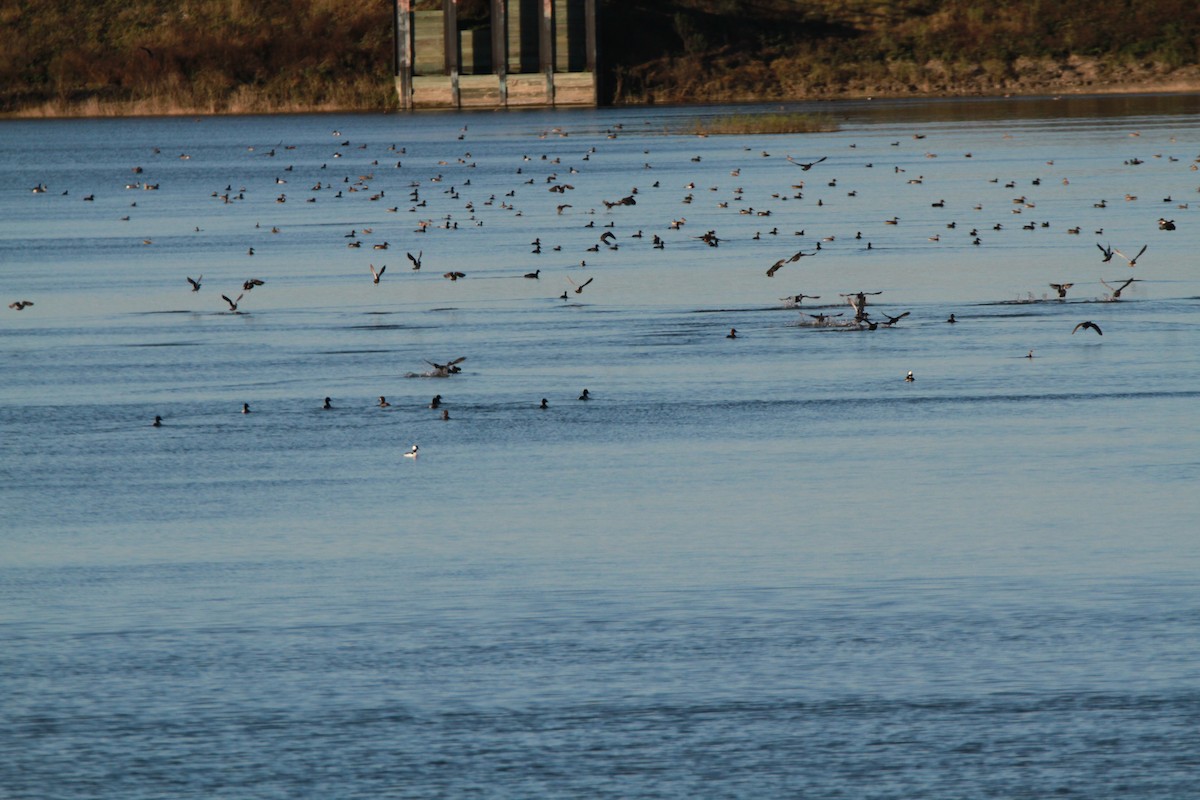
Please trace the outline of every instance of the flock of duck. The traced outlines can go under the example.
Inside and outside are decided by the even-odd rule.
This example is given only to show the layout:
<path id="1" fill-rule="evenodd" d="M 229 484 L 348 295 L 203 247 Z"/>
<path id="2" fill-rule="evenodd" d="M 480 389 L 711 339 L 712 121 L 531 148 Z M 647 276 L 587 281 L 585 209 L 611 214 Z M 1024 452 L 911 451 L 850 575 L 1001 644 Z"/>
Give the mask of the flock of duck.
<path id="1" fill-rule="evenodd" d="M 829 154 L 801 159 L 787 153 L 779 161 L 779 189 L 767 197 L 749 200 L 740 185 L 714 203 L 716 212 L 697 214 L 699 177 L 682 184 L 679 205 L 706 219 L 704 230 L 691 235 L 693 225 L 683 213 L 660 221 L 661 230 L 632 229 L 618 236 L 617 223 L 626 208 L 639 206 L 651 191 L 661 195 L 672 190 L 655 177 L 654 166 L 648 159 L 641 167 L 645 182 L 616 197 L 591 196 L 586 202 L 557 202 L 566 196 L 584 194 L 590 160 L 604 156 L 598 143 L 579 153 L 577 162 L 564 164 L 562 155 L 523 156 L 513 167 L 509 188 L 475 189 L 472 179 L 476 164 L 470 152 L 437 161 L 436 168 L 414 179 L 412 167 L 404 167 L 407 147 L 392 145 L 382 154 L 365 153 L 367 145 L 354 146 L 336 130 L 332 134 L 340 140 L 331 158 L 340 159 L 358 155 L 353 172 L 329 179 L 329 162 L 323 163 L 307 181 L 295 177 L 295 166 L 281 164 L 275 179 L 277 205 L 295 201 L 282 187 L 295 179 L 311 186 L 303 203 L 362 197 L 386 207 L 386 212 L 414 220 L 410 237 L 428 239 L 430 232 L 484 226 L 491 212 L 519 220 L 529 207 L 540 225 L 551 225 L 533 237 L 527 259 L 534 262 L 546 253 L 573 253 L 582 258 L 570 271 L 587 270 L 589 254 L 625 251 L 649 238 L 651 252 L 679 246 L 729 247 L 730 243 L 774 241 L 784 235 L 812 243 L 769 262 L 764 275 L 772 279 L 806 259 L 818 258 L 847 239 L 836 234 L 810 237 L 805 230 L 781 231 L 778 222 L 813 190 L 805 182 L 824 171 L 832 173 L 821 177 L 821 191 L 837 190 L 839 186 Z M 786 307 L 801 309 L 798 325 L 849 331 L 874 331 L 898 326 L 911 312 L 883 313 L 872 304 L 881 291 L 858 290 L 839 293 L 839 301 L 825 306 L 803 306 L 804 300 L 821 300 L 820 296 L 795 291 L 781 299 Z M 452 282 L 467 278 L 469 273 L 460 268 L 449 244 L 438 251 L 433 241 L 428 248 L 414 246 L 404 253 L 412 272 L 420 272 L 426 264 L 426 248 L 434 260 L 449 266 L 440 276 Z M 340 235 L 348 249 L 359 250 L 366 242 L 374 252 L 387 252 L 392 246 L 388 238 L 374 235 L 376 223 L 367 223 Z M 757 220 L 771 219 L 772 227 L 746 236 L 744 223 L 736 235 L 718 234 L 716 225 L 727 213 Z M 268 281 L 250 276 L 242 281 L 239 293 L 219 293 L 226 314 L 242 314 L 245 298 Z M 1131 256 L 1107 243 L 1096 242 L 1102 265 L 1119 258 L 1132 270 L 1148 252 L 1146 243 Z M 465 356 L 442 362 L 428 361 L 429 371 L 407 373 L 406 377 L 446 378 L 459 373 Z M 223 205 L 244 203 L 252 191 L 230 184 L 212 191 L 211 199 Z M 1028 296 L 1013 302 L 1064 302 L 1075 281 L 1049 282 L 1053 296 Z M 1108 293 L 1102 300 L 1114 302 L 1140 278 L 1099 279 Z M 595 280 L 594 274 L 581 281 L 565 274 L 567 285 L 557 299 L 565 301 L 582 294 Z M 378 286 L 388 274 L 386 264 L 369 261 L 362 274 Z M 1030 197 L 1022 195 L 1012 199 L 1011 213 L 1017 216 L 1037 207 Z M 989 234 L 984 226 L 966 226 L 968 243 L 978 248 Z M 909 184 L 923 182 L 924 176 L 908 176 L 905 167 L 892 166 L 892 174 Z M 860 251 L 876 249 L 869 237 L 855 230 L 852 240 Z M 1075 324 L 1071 334 L 1083 330 L 1103 335 L 1097 323 L 1086 319 Z M 542 282 L 542 267 L 513 275 L 532 282 Z M 200 293 L 205 276 L 184 276 L 191 292 Z M 295 149 L 281 145 L 260 155 L 275 160 Z M 1155 224 L 1160 231 L 1175 231 L 1175 221 L 1159 216 Z M 26 298 L 8 303 L 11 310 L 22 311 L 35 305 Z M 604 132 L 610 141 L 626 134 L 622 125 L 614 125 Z M 748 158 L 776 159 L 764 149 L 755 156 L 750 147 L 742 147 Z M 561 129 L 542 132 L 541 139 L 570 135 Z M 879 221 L 888 227 L 902 224 L 899 215 Z M 387 226 L 392 239 L 404 235 L 397 224 Z M 640 209 L 636 219 L 646 227 L 653 221 Z M 1023 224 L 1025 230 L 1049 227 L 1049 222 Z M 160 184 L 134 183 L 125 188 L 159 188 Z M 50 188 L 39 182 L 32 193 L 47 194 Z M 929 242 L 942 242 L 942 233 L 923 236 Z M 953 218 L 944 224 L 949 232 L 960 230 Z M 992 234 L 1007 229 L 997 221 L 989 227 Z M 729 328 L 726 339 L 739 339 L 738 328 Z M 385 176 L 388 169 L 404 178 L 389 181 Z M 1066 228 L 1066 234 L 1079 235 L 1081 226 Z M 415 458 L 419 448 L 415 445 L 403 455 Z M 946 208 L 944 199 L 929 204 L 936 209 Z M 742 174 L 739 166 L 728 173 L 735 180 Z M 156 415 L 153 425 L 161 428 L 164 418 Z M 464 141 L 467 129 L 464 125 L 456 140 Z M 1004 188 L 1016 190 L 1016 181 L 1008 181 Z M 916 377 L 908 370 L 904 381 L 913 382 Z M 693 166 L 703 162 L 700 155 L 691 158 Z M 945 323 L 960 322 L 952 312 Z M 386 206 L 398 194 L 403 202 Z M 438 408 L 441 397 L 437 395 L 430 407 Z M 144 167 L 134 165 L 133 172 L 140 176 Z M 549 403 L 543 398 L 537 408 L 546 409 Z M 578 400 L 590 399 L 585 388 Z M 330 398 L 325 398 L 324 409 L 332 408 Z M 278 225 L 270 227 L 270 233 L 281 233 Z M 1097 209 L 1107 203 L 1102 199 L 1093 204 Z M 247 256 L 255 256 L 253 245 L 246 250 Z M 377 405 L 390 406 L 382 395 Z M 250 413 L 249 404 L 243 404 L 242 413 Z M 846 196 L 854 197 L 857 190 L 849 189 Z M 832 313 L 840 304 L 846 311 Z M 1196 171 L 1199 158 L 1189 166 Z M 874 168 L 873 162 L 857 165 Z M 93 194 L 83 198 L 94 203 Z M 453 170 L 457 179 L 446 177 Z M 1040 177 L 1030 182 L 1040 186 Z"/>

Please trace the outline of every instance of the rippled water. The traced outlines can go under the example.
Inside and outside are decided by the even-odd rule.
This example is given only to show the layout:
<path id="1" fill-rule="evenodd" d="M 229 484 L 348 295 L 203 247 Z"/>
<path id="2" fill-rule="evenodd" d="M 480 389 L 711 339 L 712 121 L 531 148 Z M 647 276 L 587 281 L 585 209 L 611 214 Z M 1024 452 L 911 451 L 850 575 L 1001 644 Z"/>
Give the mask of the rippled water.
<path id="1" fill-rule="evenodd" d="M 1169 97 L 821 105 L 841 123 L 837 133 L 767 137 L 666 135 L 685 121 L 731 109 L 653 109 L 441 115 L 0 122 L 0 281 L 4 302 L 35 301 L 0 314 L 0 633 L 0 795 L 22 798 L 281 797 L 1188 797 L 1200 770 L 1199 503 L 1200 291 L 1196 270 L 1200 99 Z M 868 292 L 872 319 L 911 312 L 890 329 L 860 330 L 840 293 Z M 462 372 L 443 378 L 405 376 L 461 356 Z M 1142 258 L 1103 263 L 1098 243 Z M 811 254 L 765 277 L 772 263 L 800 251 Z M 1137 277 L 1113 303 L 1107 287 Z M 1048 284 L 1073 283 L 1062 302 Z"/>

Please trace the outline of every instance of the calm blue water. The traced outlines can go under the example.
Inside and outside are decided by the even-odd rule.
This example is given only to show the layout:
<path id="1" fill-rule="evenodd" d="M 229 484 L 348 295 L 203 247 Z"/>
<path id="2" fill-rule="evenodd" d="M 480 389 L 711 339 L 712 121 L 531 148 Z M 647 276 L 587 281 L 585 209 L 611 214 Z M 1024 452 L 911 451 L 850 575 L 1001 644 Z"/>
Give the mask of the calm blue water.
<path id="1" fill-rule="evenodd" d="M 0 122 L 0 453 L 0 796 L 16 798 L 743 797 L 866 798 L 1182 798 L 1200 788 L 1200 275 L 1200 97 L 820 105 L 842 128 L 807 136 L 680 136 L 669 129 L 728 109 Z M 892 328 L 857 326 L 843 295 L 863 291 L 872 321 L 910 312 Z M 460 356 L 460 374 L 417 376 Z M 1140 259 L 1104 263 L 1098 244 Z M 799 251 L 810 254 L 766 277 L 768 266 Z"/>

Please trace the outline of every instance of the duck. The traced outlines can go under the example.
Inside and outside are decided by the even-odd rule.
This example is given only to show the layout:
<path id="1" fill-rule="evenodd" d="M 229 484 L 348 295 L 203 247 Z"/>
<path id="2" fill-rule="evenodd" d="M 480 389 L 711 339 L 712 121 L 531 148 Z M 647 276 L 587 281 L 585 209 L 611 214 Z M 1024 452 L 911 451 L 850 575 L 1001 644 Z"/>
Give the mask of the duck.
<path id="1" fill-rule="evenodd" d="M 957 321 L 954 313 L 951 313 L 949 317 L 946 321 L 947 323 L 951 324 L 955 324 Z"/>
<path id="2" fill-rule="evenodd" d="M 426 363 L 435 368 L 434 371 L 428 375 L 434 377 L 447 377 L 452 374 L 456 374 L 461 372 L 461 367 L 456 366 L 460 363 L 466 360 L 466 357 L 459 357 L 444 364 L 440 364 L 426 360 Z"/>
<path id="3" fill-rule="evenodd" d="M 912 371 L 908 371 L 904 381 L 909 382 L 914 382 L 915 378 Z"/>
<path id="4" fill-rule="evenodd" d="M 1126 280 L 1118 287 L 1114 287 L 1102 279 L 1099 281 L 1111 292 L 1110 299 L 1115 300 L 1119 299 L 1123 290 L 1139 279 L 1131 278 Z"/>
<path id="5" fill-rule="evenodd" d="M 580 395 L 578 399 L 584 401 L 590 400 L 590 395 L 589 390 L 585 388 Z"/>
<path id="6" fill-rule="evenodd" d="M 413 444 L 410 450 L 404 453 L 404 457 L 416 459 L 418 457 L 419 447 L 417 444 Z"/>
<path id="7" fill-rule="evenodd" d="M 439 394 L 433 397 L 428 407 L 432 409 L 437 409 L 440 407 L 442 396 Z"/>
<path id="8" fill-rule="evenodd" d="M 332 410 L 333 408 L 331 401 L 331 398 L 327 396 L 324 399 L 322 409 L 325 410 Z"/>
<path id="9" fill-rule="evenodd" d="M 162 427 L 162 417 L 157 415 L 156 415 L 152 423 L 152 427 Z"/>
<path id="10" fill-rule="evenodd" d="M 731 328 L 729 333 L 726 336 L 726 338 L 731 339 L 737 339 L 737 333 L 736 328 Z"/>
<path id="11" fill-rule="evenodd" d="M 539 408 L 543 410 L 548 409 L 548 401 L 546 398 L 542 398 L 540 402 Z"/>
<path id="12" fill-rule="evenodd" d="M 385 396 L 380 396 L 378 402 L 378 407 L 383 408 L 390 407 L 390 403 L 386 400 Z"/>
<path id="13" fill-rule="evenodd" d="M 241 413 L 246 414 L 252 413 L 248 403 L 243 403 L 242 410 L 241 408 Z"/>

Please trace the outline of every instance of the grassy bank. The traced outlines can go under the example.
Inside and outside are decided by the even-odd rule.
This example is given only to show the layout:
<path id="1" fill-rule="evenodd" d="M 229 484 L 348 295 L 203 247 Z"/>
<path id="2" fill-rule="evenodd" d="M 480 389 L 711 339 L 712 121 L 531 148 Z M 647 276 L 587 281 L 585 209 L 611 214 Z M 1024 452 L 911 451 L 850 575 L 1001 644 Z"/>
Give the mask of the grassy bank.
<path id="1" fill-rule="evenodd" d="M 767 101 L 856 96 L 955 95 L 1122 90 L 1200 89 L 1200 10 L 1185 0 L 1125 0 L 1117 5 L 1078 0 L 1002 2 L 975 0 L 671 0 L 598 0 L 603 94 L 616 104 Z M 17 0 L 0 7 L 0 114 L 45 116 L 66 115 L 231 113 L 393 109 L 391 5 L 387 2 L 348 3 L 332 0 Z M 477 25 L 481 0 L 460 0 L 463 18 Z"/>

